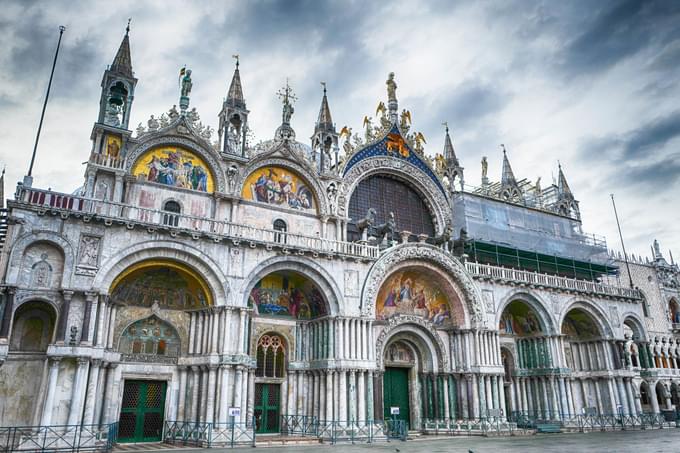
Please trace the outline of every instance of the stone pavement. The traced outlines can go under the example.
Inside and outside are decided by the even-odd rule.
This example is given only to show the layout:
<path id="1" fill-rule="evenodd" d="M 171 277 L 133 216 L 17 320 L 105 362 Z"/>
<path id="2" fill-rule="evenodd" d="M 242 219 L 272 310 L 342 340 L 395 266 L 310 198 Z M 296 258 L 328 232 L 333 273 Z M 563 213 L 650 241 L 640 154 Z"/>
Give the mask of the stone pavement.
<path id="1" fill-rule="evenodd" d="M 669 428 L 660 430 L 603 432 L 586 433 L 544 434 L 531 436 L 486 438 L 480 437 L 457 437 L 453 438 L 435 437 L 424 437 L 406 442 L 394 441 L 388 443 L 366 444 L 308 445 L 310 446 L 294 445 L 283 447 L 268 447 L 264 449 L 267 453 L 312 453 L 323 451 L 330 453 L 376 452 L 423 453 L 487 453 L 495 452 L 510 453 L 528 453 L 547 452 L 570 453 L 680 453 L 680 429 Z M 164 451 L 195 453 L 199 451 L 207 453 L 225 453 L 231 451 L 238 452 L 251 447 L 243 447 L 232 450 L 226 449 L 182 449 L 172 447 Z M 148 449 L 159 449 L 157 444 Z M 146 451 L 140 448 L 135 451 Z"/>

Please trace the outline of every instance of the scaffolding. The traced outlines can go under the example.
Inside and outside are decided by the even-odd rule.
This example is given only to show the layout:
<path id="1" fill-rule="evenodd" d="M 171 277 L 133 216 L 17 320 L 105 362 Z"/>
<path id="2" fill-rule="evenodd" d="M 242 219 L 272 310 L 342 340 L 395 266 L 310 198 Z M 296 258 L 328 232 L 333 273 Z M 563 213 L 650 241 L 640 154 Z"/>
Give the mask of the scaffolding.
<path id="1" fill-rule="evenodd" d="M 582 261 L 551 255 L 542 254 L 499 245 L 491 243 L 476 241 L 472 240 L 466 244 L 466 254 L 473 260 L 480 263 L 506 267 L 585 280 L 596 281 L 605 275 L 618 275 L 618 267 L 608 265 Z"/>

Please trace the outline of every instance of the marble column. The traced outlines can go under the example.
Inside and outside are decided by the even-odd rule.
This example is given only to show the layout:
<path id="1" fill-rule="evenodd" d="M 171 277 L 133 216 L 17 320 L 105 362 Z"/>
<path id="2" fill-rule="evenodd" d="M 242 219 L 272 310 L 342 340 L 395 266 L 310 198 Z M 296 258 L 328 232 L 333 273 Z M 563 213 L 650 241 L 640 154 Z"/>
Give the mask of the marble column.
<path id="1" fill-rule="evenodd" d="M 459 392 L 461 404 L 461 418 L 466 419 L 471 418 L 469 407 L 469 401 L 470 401 L 468 389 L 470 383 L 470 379 L 469 375 L 465 375 L 462 379 L 459 379 Z"/>
<path id="2" fill-rule="evenodd" d="M 366 414 L 366 402 L 365 381 L 365 377 L 366 373 L 363 371 L 359 371 L 356 377 L 357 379 L 357 412 L 356 416 L 358 421 L 364 422 L 367 419 Z"/>
<path id="3" fill-rule="evenodd" d="M 348 418 L 347 407 L 347 398 L 348 394 L 347 383 L 347 371 L 339 371 L 339 393 L 338 397 L 339 403 L 339 408 L 338 421 L 342 422 L 346 422 Z"/>
<path id="4" fill-rule="evenodd" d="M 206 423 L 214 423 L 215 403 L 216 377 L 217 366 L 213 365 L 209 365 L 208 370 L 207 396 L 206 407 L 206 415 L 205 419 Z"/>
<path id="5" fill-rule="evenodd" d="M 325 396 L 326 400 L 325 409 L 325 413 L 323 416 L 326 421 L 329 421 L 333 419 L 333 408 L 334 404 L 333 393 L 334 384 L 333 375 L 334 374 L 332 370 L 326 370 L 326 379 Z"/>
<path id="6" fill-rule="evenodd" d="M 67 338 L 68 333 L 67 332 L 69 313 L 70 315 L 70 306 L 71 302 L 74 292 L 69 290 L 62 290 L 63 301 L 59 314 L 57 322 L 57 326 L 56 341 L 63 343 L 68 343 Z"/>
<path id="7" fill-rule="evenodd" d="M 106 379 L 106 386 L 105 401 L 103 411 L 104 412 L 102 424 L 114 423 L 118 417 L 114 412 L 116 408 L 117 400 L 115 393 L 115 386 L 117 383 L 116 373 L 117 363 L 109 363 L 107 368 L 108 368 Z"/>
<path id="8" fill-rule="evenodd" d="M 368 371 L 367 382 L 366 384 L 367 388 L 366 402 L 367 402 L 366 418 L 371 421 L 377 419 L 375 415 L 376 409 L 380 411 L 383 409 L 381 408 L 376 408 L 374 405 L 375 400 L 374 395 L 375 391 L 374 386 L 374 371 Z"/>
<path id="9" fill-rule="evenodd" d="M 84 417 L 83 418 L 83 423 L 86 424 L 91 425 L 95 423 L 95 411 L 98 389 L 97 387 L 100 381 L 99 377 L 101 365 L 101 360 L 93 360 L 91 365 L 87 388 Z"/>
<path id="10" fill-rule="evenodd" d="M 656 414 L 660 412 L 660 410 L 658 402 L 658 398 L 655 386 L 653 388 L 651 384 L 649 385 L 650 391 L 650 396 L 653 414 L 654 413 Z"/>
<path id="11" fill-rule="evenodd" d="M 478 419 L 481 415 L 480 410 L 480 399 L 481 393 L 477 376 L 473 375 L 471 376 L 472 380 L 472 418 Z"/>
<path id="12" fill-rule="evenodd" d="M 84 382 L 86 378 L 89 365 L 89 360 L 85 358 L 78 358 L 76 361 L 77 363 L 73 385 L 72 393 L 72 397 L 70 402 L 68 419 L 67 420 L 67 425 L 72 425 L 81 424 L 81 417 L 83 405 L 84 390 L 85 392 Z"/>
<path id="13" fill-rule="evenodd" d="M 179 366 L 179 394 L 178 399 L 176 420 L 181 421 L 186 420 L 186 415 L 185 406 L 186 402 L 187 372 L 187 366 Z"/>
<path id="14" fill-rule="evenodd" d="M 252 424 L 254 415 L 255 386 L 255 369 L 250 369 L 248 373 L 247 400 L 246 398 L 246 409 L 247 419 L 245 420 L 248 425 Z"/>
<path id="15" fill-rule="evenodd" d="M 47 395 L 44 402 L 41 422 L 41 426 L 47 426 L 51 425 L 52 416 L 54 407 L 54 399 L 57 389 L 56 389 L 61 358 L 59 357 L 49 357 L 49 369 Z"/>

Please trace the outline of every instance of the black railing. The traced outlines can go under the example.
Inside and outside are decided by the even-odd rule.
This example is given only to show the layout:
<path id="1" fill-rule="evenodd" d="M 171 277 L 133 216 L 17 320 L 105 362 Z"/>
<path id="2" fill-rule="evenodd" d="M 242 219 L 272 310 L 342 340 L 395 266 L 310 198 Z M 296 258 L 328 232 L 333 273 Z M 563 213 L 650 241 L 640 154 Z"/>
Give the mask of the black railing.
<path id="1" fill-rule="evenodd" d="M 256 435 L 254 428 L 255 424 L 254 417 L 252 423 L 238 422 L 214 423 L 206 423 L 187 421 L 165 421 L 164 425 L 163 442 L 167 443 L 208 448 L 220 447 L 221 448 L 248 445 L 255 447 Z"/>
<path id="2" fill-rule="evenodd" d="M 110 452 L 117 440 L 118 422 L 106 425 L 65 425 L 41 426 L 0 427 L 0 452 Z"/>
<path id="3" fill-rule="evenodd" d="M 281 434 L 288 435 L 296 435 L 306 437 L 315 437 L 323 441 L 327 441 L 333 444 L 340 442 L 355 442 L 372 443 L 378 441 L 388 441 L 392 439 L 406 440 L 407 435 L 406 422 L 401 420 L 319 420 L 318 417 L 299 415 L 281 415 Z"/>
<path id="4" fill-rule="evenodd" d="M 590 413 L 582 414 L 562 414 L 551 412 L 535 411 L 537 412 L 512 412 L 509 417 L 509 421 L 514 423 L 521 429 L 535 429 L 541 425 L 558 423 L 563 427 L 569 429 L 575 429 L 581 432 L 596 431 L 657 428 L 680 427 L 680 418 L 677 413 L 671 411 L 667 413 L 609 414 Z"/>

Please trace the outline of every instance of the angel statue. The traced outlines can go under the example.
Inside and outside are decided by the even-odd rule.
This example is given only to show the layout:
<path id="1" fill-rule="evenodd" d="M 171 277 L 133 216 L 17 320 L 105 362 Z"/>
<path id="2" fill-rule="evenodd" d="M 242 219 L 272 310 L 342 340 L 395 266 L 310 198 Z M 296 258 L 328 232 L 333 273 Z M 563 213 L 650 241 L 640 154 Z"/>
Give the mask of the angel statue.
<path id="1" fill-rule="evenodd" d="M 349 126 L 344 126 L 340 132 L 340 138 L 344 138 L 343 149 L 346 156 L 350 156 L 353 150 L 350 140 L 352 135 L 352 128 L 348 127 Z"/>
<path id="2" fill-rule="evenodd" d="M 488 164 L 486 155 L 485 157 L 484 155 L 481 162 L 482 170 L 482 180 L 486 180 L 487 178 Z"/>
<path id="3" fill-rule="evenodd" d="M 424 136 L 421 132 L 417 132 L 415 138 L 415 151 L 422 155 L 424 151 L 424 149 L 423 144 L 427 143 Z"/>
<path id="4" fill-rule="evenodd" d="M 401 112 L 400 126 L 401 130 L 405 133 L 407 133 L 409 128 L 412 123 L 411 114 L 409 110 L 403 109 L 402 114 Z"/>
<path id="5" fill-rule="evenodd" d="M 372 118 L 367 116 L 365 116 L 363 122 L 363 126 L 365 129 L 365 139 L 367 143 L 372 140 L 373 136 Z"/>

